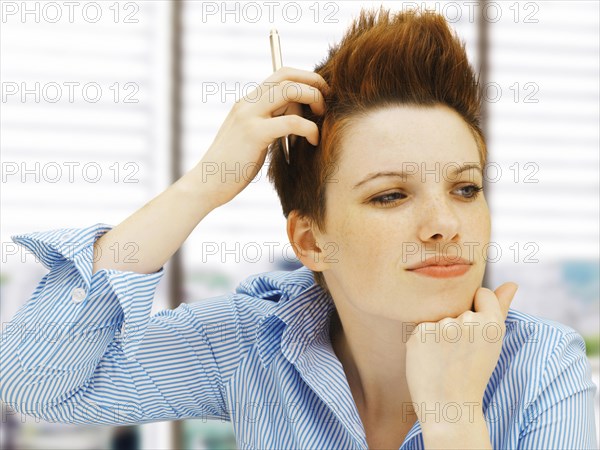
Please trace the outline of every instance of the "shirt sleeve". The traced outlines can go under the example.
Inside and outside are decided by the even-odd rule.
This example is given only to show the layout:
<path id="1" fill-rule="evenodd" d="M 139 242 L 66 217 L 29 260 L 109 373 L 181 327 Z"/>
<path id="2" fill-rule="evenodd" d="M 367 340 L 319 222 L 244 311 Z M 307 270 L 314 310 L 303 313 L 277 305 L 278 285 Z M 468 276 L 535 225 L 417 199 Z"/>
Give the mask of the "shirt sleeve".
<path id="1" fill-rule="evenodd" d="M 230 420 L 224 398 L 223 381 L 205 324 L 234 320 L 228 295 L 207 299 L 207 308 L 202 308 L 203 302 L 192 305 L 183 304 L 172 310 L 164 310 L 150 316 L 156 287 L 165 272 L 163 267 L 151 274 L 102 269 L 92 275 L 93 257 L 93 242 L 112 228 L 100 223 L 85 228 L 63 229 L 12 236 L 14 242 L 28 248 L 49 271 L 41 280 L 28 300 L 3 327 L 1 337 L 2 349 L 0 357 L 0 398 L 16 411 L 52 422 L 82 424 L 121 425 L 197 417 Z M 225 348 L 234 346 L 235 333 L 225 333 L 224 338 L 230 341 L 217 344 Z"/>
<path id="2" fill-rule="evenodd" d="M 529 419 L 520 436 L 518 449 L 597 449 L 595 422 L 594 400 L 597 389 L 591 378 L 591 367 L 586 355 L 585 343 L 581 335 L 575 332 L 564 334 L 547 362 L 538 392 L 538 397 L 528 406 L 527 415 Z"/>

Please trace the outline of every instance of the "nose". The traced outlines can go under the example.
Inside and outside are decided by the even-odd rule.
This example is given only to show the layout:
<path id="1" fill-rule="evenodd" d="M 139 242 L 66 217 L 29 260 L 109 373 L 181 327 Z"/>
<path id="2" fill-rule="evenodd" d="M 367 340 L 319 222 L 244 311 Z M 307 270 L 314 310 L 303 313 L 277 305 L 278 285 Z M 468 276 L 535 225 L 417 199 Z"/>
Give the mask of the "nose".
<path id="1" fill-rule="evenodd" d="M 452 205 L 450 200 L 442 196 L 430 196 L 423 207 L 418 230 L 419 239 L 423 242 L 443 243 L 456 241 L 459 236 L 460 221 Z"/>

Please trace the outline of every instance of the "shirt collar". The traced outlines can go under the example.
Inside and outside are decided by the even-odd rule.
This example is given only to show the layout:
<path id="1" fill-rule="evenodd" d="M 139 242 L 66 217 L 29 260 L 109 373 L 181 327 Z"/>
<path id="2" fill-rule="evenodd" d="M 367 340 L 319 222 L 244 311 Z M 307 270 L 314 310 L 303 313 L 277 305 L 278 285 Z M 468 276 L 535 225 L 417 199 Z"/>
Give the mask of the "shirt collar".
<path id="1" fill-rule="evenodd" d="M 265 368 L 269 366 L 275 354 L 280 351 L 293 365 L 309 344 L 329 325 L 330 315 L 335 308 L 331 295 L 315 282 L 312 272 L 304 266 L 292 271 L 279 271 L 267 272 L 255 275 L 243 281 L 237 288 L 236 292 L 273 301 L 266 313 L 258 322 L 256 328 L 255 339 L 261 361 Z"/>
<path id="2" fill-rule="evenodd" d="M 297 366 L 312 389 L 325 399 L 328 405 L 337 405 L 337 416 L 360 444 L 367 446 L 358 412 L 353 404 L 350 389 L 347 382 L 342 382 L 344 373 L 340 362 L 336 369 L 339 377 L 324 383 L 324 378 L 320 372 L 322 368 L 314 365 L 315 358 L 310 357 L 297 361 L 305 351 L 316 351 L 318 347 L 310 345 L 326 330 L 335 307 L 332 297 L 321 287 L 315 283 L 312 272 L 304 266 L 293 271 L 283 271 L 267 272 L 250 277 L 238 286 L 238 292 L 270 300 L 274 303 L 267 306 L 265 315 L 259 321 L 256 328 L 256 342 L 262 366 L 267 368 L 279 350 L 293 364 Z M 421 426 L 418 419 L 405 438 L 403 446 L 418 436 L 421 441 L 414 448 L 422 448 Z M 335 388 L 330 385 L 334 382 Z"/>

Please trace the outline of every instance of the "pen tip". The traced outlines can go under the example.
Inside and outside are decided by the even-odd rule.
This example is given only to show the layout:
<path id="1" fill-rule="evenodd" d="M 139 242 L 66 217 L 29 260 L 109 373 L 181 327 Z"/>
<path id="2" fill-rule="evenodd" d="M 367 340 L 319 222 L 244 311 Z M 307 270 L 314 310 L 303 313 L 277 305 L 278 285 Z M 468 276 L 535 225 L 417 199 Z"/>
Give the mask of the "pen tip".
<path id="1" fill-rule="evenodd" d="M 270 31 L 270 35 L 278 34 L 278 32 L 276 28 L 272 28 Z"/>

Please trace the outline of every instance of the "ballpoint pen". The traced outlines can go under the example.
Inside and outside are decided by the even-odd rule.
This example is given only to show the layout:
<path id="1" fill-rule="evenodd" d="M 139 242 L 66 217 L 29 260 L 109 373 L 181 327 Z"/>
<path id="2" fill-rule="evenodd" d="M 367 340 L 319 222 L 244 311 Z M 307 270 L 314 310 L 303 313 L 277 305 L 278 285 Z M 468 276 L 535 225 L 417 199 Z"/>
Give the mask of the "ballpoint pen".
<path id="1" fill-rule="evenodd" d="M 270 32 L 270 40 L 271 50 L 273 69 L 274 72 L 282 67 L 282 59 L 279 34 L 277 30 L 274 27 Z M 289 140 L 287 135 L 282 138 L 282 142 L 286 161 L 289 165 Z"/>

